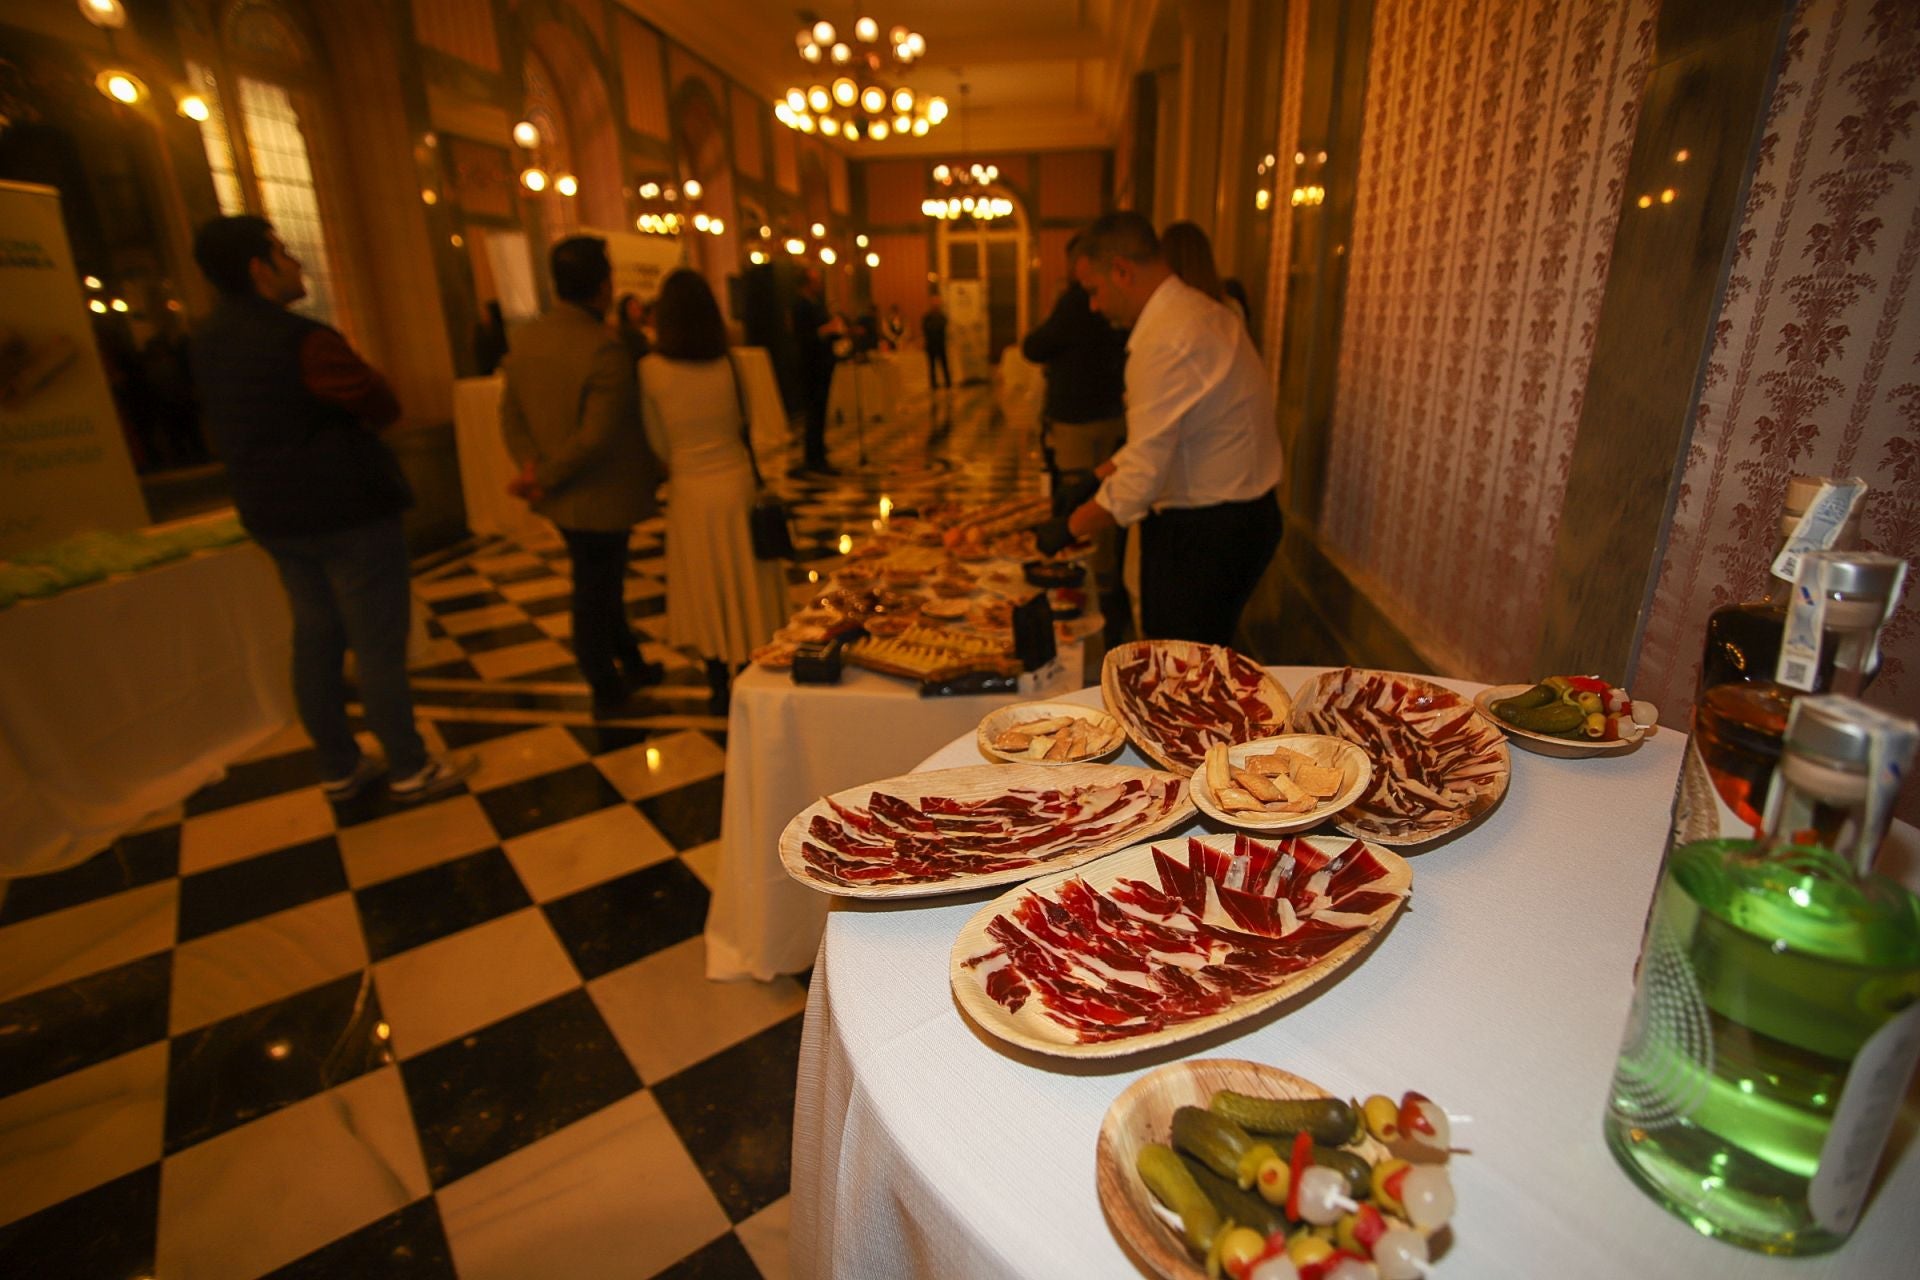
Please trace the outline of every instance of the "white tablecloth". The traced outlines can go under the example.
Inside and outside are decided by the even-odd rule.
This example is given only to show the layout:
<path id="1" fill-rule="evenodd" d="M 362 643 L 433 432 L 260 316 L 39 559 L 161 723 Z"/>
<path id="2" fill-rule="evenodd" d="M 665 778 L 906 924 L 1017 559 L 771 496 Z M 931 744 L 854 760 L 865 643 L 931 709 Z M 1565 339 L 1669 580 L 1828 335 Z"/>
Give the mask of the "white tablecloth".
<path id="1" fill-rule="evenodd" d="M 1093 1174 L 1096 1137 L 1108 1104 L 1146 1069 L 1188 1057 L 1244 1057 L 1280 1066 L 1343 1094 L 1421 1090 L 1474 1122 L 1456 1128 L 1458 1213 L 1436 1276 L 1468 1280 L 1709 1276 L 1884 1277 L 1913 1275 L 1920 1168 L 1910 1096 L 1904 1155 L 1884 1178 L 1854 1239 L 1839 1254 L 1804 1261 L 1771 1260 L 1700 1236 L 1642 1195 L 1612 1161 L 1600 1125 L 1684 739 L 1666 731 L 1622 757 L 1558 761 L 1515 750 L 1510 794 L 1476 829 L 1413 858 L 1413 899 L 1374 950 L 1298 1006 L 1195 1042 L 1116 1062 L 1075 1064 L 1008 1049 L 964 1021 L 948 992 L 948 950 L 959 928 L 991 894 L 834 912 L 811 981 L 796 1104 L 791 1242 L 796 1277 L 1108 1277 L 1135 1273 L 1100 1213 Z M 968 760 L 973 744 L 958 740 L 923 764 L 943 768 Z M 1277 669 L 1290 690 L 1309 672 Z M 1097 688 L 1071 696 L 1097 705 Z"/>
<path id="2" fill-rule="evenodd" d="M 870 424 L 897 420 L 905 385 L 901 356 L 896 353 L 874 352 L 865 361 L 843 360 L 835 365 L 829 396 L 829 422 L 853 426 L 860 415 Z"/>
<path id="3" fill-rule="evenodd" d="M 518 470 L 506 448 L 499 424 L 499 400 L 504 388 L 503 375 L 455 380 L 454 419 L 461 481 L 469 531 L 479 536 L 503 536 L 526 542 L 550 539 L 552 526 L 505 489 Z M 755 451 L 764 456 L 780 457 L 791 431 L 766 349 L 746 346 L 731 351 L 743 383 Z"/>
<path id="4" fill-rule="evenodd" d="M 732 686 L 719 873 L 705 928 L 708 977 L 718 981 L 801 972 L 813 963 L 833 898 L 798 885 L 786 875 L 778 856 L 778 838 L 791 818 L 823 795 L 906 772 L 922 756 L 963 732 L 970 735 L 986 713 L 1004 704 L 1046 696 L 1081 683 L 1082 645 L 1061 647 L 1061 675 L 1032 694 L 921 698 L 913 683 L 850 667 L 839 686 L 795 685 L 788 674 L 751 666 Z M 984 763 L 976 752 L 967 763 Z"/>
<path id="5" fill-rule="evenodd" d="M 44 601 L 23 601 L 0 613 L 0 816 L 0 876 L 42 873 L 80 862 L 153 811 L 177 802 L 220 775 L 224 766 L 291 719 L 290 617 L 271 559 L 247 542 L 76 589 Z"/>

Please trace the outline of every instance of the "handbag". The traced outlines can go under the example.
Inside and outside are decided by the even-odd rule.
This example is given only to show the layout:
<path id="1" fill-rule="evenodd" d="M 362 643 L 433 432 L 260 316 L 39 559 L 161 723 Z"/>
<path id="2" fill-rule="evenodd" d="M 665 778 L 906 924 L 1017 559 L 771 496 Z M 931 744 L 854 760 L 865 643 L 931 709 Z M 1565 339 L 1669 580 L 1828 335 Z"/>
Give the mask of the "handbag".
<path id="1" fill-rule="evenodd" d="M 749 528 L 752 550 L 756 560 L 787 560 L 796 555 L 790 528 L 791 512 L 787 502 L 766 488 L 755 459 L 751 435 L 751 427 L 741 379 L 729 353 L 728 360 L 733 379 L 741 426 L 741 432 L 755 486 L 755 500 L 749 512 Z"/>

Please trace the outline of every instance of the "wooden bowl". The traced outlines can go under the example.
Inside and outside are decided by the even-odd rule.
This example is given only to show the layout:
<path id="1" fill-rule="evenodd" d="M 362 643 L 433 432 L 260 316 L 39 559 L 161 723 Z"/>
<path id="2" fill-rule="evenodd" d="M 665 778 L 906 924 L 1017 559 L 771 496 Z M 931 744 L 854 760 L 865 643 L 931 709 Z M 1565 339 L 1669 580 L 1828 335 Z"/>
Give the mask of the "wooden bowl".
<path id="1" fill-rule="evenodd" d="M 1215 1091 L 1224 1089 L 1267 1098 L 1300 1099 L 1334 1096 L 1326 1089 L 1281 1069 L 1240 1059 L 1201 1059 L 1168 1064 L 1135 1080 L 1108 1108 L 1097 1139 L 1095 1179 L 1100 1203 L 1111 1227 L 1130 1256 L 1166 1280 L 1205 1280 L 1204 1264 L 1192 1256 L 1178 1230 L 1163 1215 L 1136 1170 L 1137 1153 L 1148 1144 L 1169 1145 L 1172 1113 L 1183 1105 L 1206 1107 Z M 1388 1151 L 1369 1136 L 1351 1147 L 1371 1162 L 1387 1157 Z"/>
<path id="2" fill-rule="evenodd" d="M 1324 767 L 1339 768 L 1344 782 L 1338 793 L 1302 814 L 1228 810 L 1220 807 L 1208 782 L 1204 763 L 1193 773 L 1192 796 L 1200 810 L 1220 823 L 1260 833 L 1279 833 L 1303 830 L 1329 819 L 1363 795 L 1371 781 L 1372 767 L 1368 754 L 1357 745 L 1332 736 L 1312 734 L 1286 734 L 1264 738 L 1228 747 L 1228 757 L 1231 764 L 1239 767 L 1247 757 L 1271 753 L 1274 747 L 1282 747 L 1308 755 Z"/>
<path id="3" fill-rule="evenodd" d="M 997 762 L 1027 765 L 1057 765 L 1071 763 L 1085 763 L 1109 758 L 1123 748 L 1126 742 L 1124 731 L 1117 721 L 1099 708 L 1064 702 L 1029 702 L 1000 707 L 983 718 L 976 730 L 976 743 L 983 757 Z M 1065 760 L 1051 761 L 1036 759 L 1021 752 L 1009 752 L 994 748 L 991 743 L 999 734 L 1019 724 L 1070 714 L 1099 728 L 1118 731 L 1118 740 L 1106 750 Z"/>

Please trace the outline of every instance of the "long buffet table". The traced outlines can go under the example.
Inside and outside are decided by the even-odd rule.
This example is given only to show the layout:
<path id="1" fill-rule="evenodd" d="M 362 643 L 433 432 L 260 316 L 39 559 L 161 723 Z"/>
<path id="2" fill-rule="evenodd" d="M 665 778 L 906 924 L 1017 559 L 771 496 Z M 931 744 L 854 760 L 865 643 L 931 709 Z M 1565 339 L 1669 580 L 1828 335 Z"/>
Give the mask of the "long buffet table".
<path id="1" fill-rule="evenodd" d="M 248 541 L 0 610 L 0 815 L 0 878 L 56 870 L 88 857 L 151 812 L 177 802 L 220 774 L 229 762 L 292 718 L 288 671 L 291 625 L 283 592 L 269 556 Z"/>
<path id="2" fill-rule="evenodd" d="M 1148 1069 L 1190 1057 L 1239 1057 L 1279 1066 L 1342 1094 L 1424 1092 L 1472 1122 L 1458 1125 L 1452 1171 L 1460 1205 L 1434 1275 L 1443 1279 L 1658 1276 L 1876 1277 L 1913 1274 L 1920 1165 L 1912 1092 L 1877 1192 L 1855 1237 L 1840 1253 L 1810 1260 L 1772 1260 L 1701 1237 L 1637 1192 L 1603 1146 L 1601 1120 L 1684 738 L 1666 730 L 1625 755 L 1579 760 L 1548 759 L 1515 749 L 1509 794 L 1483 821 L 1413 857 L 1412 901 L 1369 953 L 1304 998 L 1200 1040 L 1110 1062 L 1057 1060 L 1010 1048 L 965 1021 L 948 990 L 948 951 L 962 924 L 998 890 L 904 905 L 843 902 L 830 916 L 810 987 L 795 1114 L 791 1248 L 795 1276 L 1118 1276 L 1135 1272 L 1103 1218 L 1095 1189 L 1095 1141 L 1108 1104 Z M 970 732 L 930 755 L 922 770 L 980 763 Z M 1882 862 L 1914 884 L 1916 833 L 1906 827 Z M 1290 692 L 1314 672 L 1273 668 Z M 1097 687 L 1067 696 L 1099 706 Z M 1147 764 L 1130 746 L 1116 762 Z"/>

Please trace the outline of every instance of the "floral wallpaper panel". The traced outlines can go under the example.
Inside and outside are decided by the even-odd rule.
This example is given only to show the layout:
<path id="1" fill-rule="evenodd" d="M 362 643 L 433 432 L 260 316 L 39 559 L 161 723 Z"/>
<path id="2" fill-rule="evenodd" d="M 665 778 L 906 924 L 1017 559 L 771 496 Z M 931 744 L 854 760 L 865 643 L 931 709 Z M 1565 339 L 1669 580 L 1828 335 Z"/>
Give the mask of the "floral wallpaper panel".
<path id="1" fill-rule="evenodd" d="M 1376 8 L 1322 537 L 1329 550 L 1442 669 L 1486 679 L 1523 679 L 1539 643 L 1539 597 L 1547 580 L 1639 101 L 1651 51 L 1655 0 L 1383 0 Z"/>

